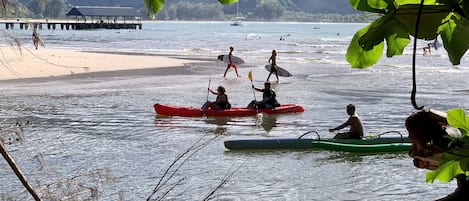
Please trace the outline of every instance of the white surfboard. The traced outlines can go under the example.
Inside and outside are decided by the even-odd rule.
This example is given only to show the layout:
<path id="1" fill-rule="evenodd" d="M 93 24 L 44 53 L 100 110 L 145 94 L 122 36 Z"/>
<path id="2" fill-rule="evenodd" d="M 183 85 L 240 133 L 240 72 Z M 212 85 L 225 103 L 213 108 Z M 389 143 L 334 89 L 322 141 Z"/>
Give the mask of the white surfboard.
<path id="1" fill-rule="evenodd" d="M 241 65 L 245 63 L 243 59 L 240 58 L 232 55 L 231 58 L 232 63 L 239 65 Z M 228 56 L 230 55 L 220 55 L 216 58 L 218 58 L 218 60 L 223 61 L 225 63 L 229 63 L 229 59 Z"/>
<path id="2" fill-rule="evenodd" d="M 277 65 L 277 68 L 278 76 L 287 77 L 293 76 L 292 75 L 292 74 L 286 70 L 282 68 Z M 265 64 L 265 69 L 270 72 L 271 72 L 271 64 L 267 64 L 266 66 Z"/>

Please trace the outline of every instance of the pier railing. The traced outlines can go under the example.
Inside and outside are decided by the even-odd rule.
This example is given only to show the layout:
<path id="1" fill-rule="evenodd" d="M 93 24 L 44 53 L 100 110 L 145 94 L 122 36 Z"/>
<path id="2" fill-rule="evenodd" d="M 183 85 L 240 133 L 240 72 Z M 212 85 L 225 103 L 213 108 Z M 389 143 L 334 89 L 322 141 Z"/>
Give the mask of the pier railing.
<path id="1" fill-rule="evenodd" d="M 113 22 L 107 21 L 92 21 L 94 22 L 78 21 L 73 22 L 67 21 L 60 21 L 38 20 L 34 21 L 8 20 L 0 20 L 0 24 L 4 24 L 5 29 L 32 29 L 33 29 L 35 25 L 37 29 L 43 29 L 54 30 L 58 29 L 65 30 L 72 30 L 95 29 L 142 29 L 142 23 L 140 22 L 112 21 Z"/>

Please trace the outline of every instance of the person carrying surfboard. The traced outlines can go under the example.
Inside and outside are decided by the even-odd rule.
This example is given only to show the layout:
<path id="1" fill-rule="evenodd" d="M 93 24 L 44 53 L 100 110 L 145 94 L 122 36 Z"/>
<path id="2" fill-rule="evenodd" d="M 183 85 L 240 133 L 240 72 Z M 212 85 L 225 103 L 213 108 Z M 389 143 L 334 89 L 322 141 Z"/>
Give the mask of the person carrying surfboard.
<path id="1" fill-rule="evenodd" d="M 43 43 L 42 39 L 40 39 L 38 32 L 37 34 L 37 29 L 38 28 L 34 27 L 32 35 L 33 44 L 34 44 L 36 51 L 38 48 L 39 44 L 44 47 L 44 43 Z"/>
<path id="2" fill-rule="evenodd" d="M 240 77 L 238 73 L 236 64 L 233 63 L 232 58 L 232 53 L 234 50 L 234 49 L 231 45 L 230 47 L 230 51 L 228 55 L 228 59 L 229 61 L 227 65 L 226 69 L 224 73 L 224 76 L 222 77 L 226 77 L 226 75 L 227 71 L 231 68 L 229 67 L 233 67 L 236 73 L 237 77 Z"/>
<path id="3" fill-rule="evenodd" d="M 362 139 L 363 135 L 363 126 L 361 121 L 358 115 L 356 114 L 355 109 L 355 105 L 351 104 L 349 104 L 346 109 L 348 114 L 350 115 L 349 119 L 344 123 L 335 128 L 329 129 L 330 133 L 344 128 L 350 126 L 350 130 L 348 132 L 340 133 L 336 134 L 334 138 L 335 139 Z"/>
<path id="4" fill-rule="evenodd" d="M 277 69 L 276 58 L 277 54 L 275 48 L 273 51 L 272 49 L 272 54 L 268 61 L 269 64 L 271 64 L 271 67 L 270 72 L 267 78 L 267 81 L 269 81 L 270 77 L 272 74 L 272 73 L 276 73 L 275 74 L 278 82 L 279 80 L 279 78 Z"/>

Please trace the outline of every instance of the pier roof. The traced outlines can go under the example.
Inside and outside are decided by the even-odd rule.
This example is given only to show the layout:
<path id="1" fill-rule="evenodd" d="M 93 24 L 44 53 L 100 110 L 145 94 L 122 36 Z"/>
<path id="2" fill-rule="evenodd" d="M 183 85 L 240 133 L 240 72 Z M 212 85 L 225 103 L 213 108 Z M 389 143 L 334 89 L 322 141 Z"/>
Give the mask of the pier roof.
<path id="1" fill-rule="evenodd" d="M 111 17 L 135 17 L 139 16 L 139 14 L 135 8 L 131 7 L 107 7 L 87 6 L 76 6 L 70 10 L 66 15 L 69 16 L 90 16 Z"/>

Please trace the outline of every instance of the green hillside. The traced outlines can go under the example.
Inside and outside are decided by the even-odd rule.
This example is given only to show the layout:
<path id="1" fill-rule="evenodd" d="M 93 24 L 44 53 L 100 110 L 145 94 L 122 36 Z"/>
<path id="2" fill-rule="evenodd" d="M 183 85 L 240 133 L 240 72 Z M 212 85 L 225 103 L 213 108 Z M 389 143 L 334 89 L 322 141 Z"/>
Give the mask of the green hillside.
<path id="1" fill-rule="evenodd" d="M 351 8 L 348 0 L 240 0 L 238 6 L 238 15 L 244 17 L 248 20 L 279 21 L 367 21 L 361 14 Z M 15 10 L 11 12 L 20 17 L 47 18 L 63 18 L 65 13 L 73 6 L 128 6 L 138 8 L 143 18 L 148 17 L 143 6 L 143 0 L 19 0 L 19 6 L 15 6 Z M 216 0 L 172 0 L 166 2 L 164 9 L 157 15 L 152 17 L 159 20 L 228 20 L 233 18 L 237 12 L 237 4 L 223 5 Z"/>

